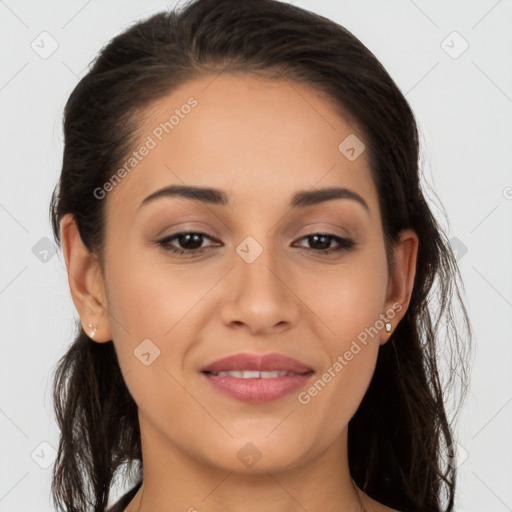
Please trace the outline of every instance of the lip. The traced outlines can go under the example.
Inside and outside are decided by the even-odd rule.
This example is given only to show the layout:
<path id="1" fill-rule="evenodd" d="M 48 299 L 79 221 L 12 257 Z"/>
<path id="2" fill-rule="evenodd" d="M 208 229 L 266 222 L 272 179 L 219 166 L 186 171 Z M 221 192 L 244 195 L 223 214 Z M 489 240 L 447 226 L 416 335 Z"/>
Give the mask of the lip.
<path id="1" fill-rule="evenodd" d="M 200 371 L 205 372 L 236 371 L 241 371 L 245 370 L 252 371 L 277 371 L 281 370 L 299 374 L 307 373 L 313 371 L 311 367 L 297 360 L 279 353 L 256 354 L 244 353 L 239 353 L 219 359 L 203 367 Z"/>
<path id="2" fill-rule="evenodd" d="M 206 365 L 200 371 L 206 380 L 219 392 L 242 401 L 255 404 L 273 401 L 283 397 L 295 391 L 304 386 L 314 373 L 314 369 L 299 361 L 279 353 L 257 354 L 240 353 L 223 358 Z M 215 373 L 228 371 L 286 371 L 290 375 L 267 378 L 247 378 L 213 375 Z"/>

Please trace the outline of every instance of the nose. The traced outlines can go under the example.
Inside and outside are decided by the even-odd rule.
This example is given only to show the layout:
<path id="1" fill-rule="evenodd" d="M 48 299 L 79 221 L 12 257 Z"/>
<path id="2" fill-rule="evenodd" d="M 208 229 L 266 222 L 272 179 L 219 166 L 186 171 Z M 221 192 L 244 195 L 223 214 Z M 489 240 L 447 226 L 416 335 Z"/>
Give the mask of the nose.
<path id="1" fill-rule="evenodd" d="M 263 334 L 269 335 L 289 329 L 296 325 L 300 316 L 301 302 L 293 291 L 293 284 L 290 270 L 285 261 L 278 261 L 271 248 L 265 247 L 261 253 L 252 261 L 236 254 L 234 260 L 234 267 L 227 277 L 225 284 L 226 296 L 221 309 L 221 318 L 224 324 L 232 328 L 247 329 L 252 335 Z"/>

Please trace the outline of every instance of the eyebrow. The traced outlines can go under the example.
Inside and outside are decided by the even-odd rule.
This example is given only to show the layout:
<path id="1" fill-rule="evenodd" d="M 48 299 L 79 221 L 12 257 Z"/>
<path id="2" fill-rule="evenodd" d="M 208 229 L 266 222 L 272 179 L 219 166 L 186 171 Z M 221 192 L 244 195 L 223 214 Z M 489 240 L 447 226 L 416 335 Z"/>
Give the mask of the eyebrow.
<path id="1" fill-rule="evenodd" d="M 204 187 L 176 185 L 171 185 L 160 189 L 152 193 L 144 199 L 139 207 L 149 203 L 160 198 L 169 197 L 178 197 L 201 201 L 209 204 L 226 206 L 229 203 L 227 194 L 223 191 L 219 189 Z M 350 199 L 355 201 L 365 208 L 370 214 L 370 208 L 364 199 L 357 193 L 349 189 L 342 187 L 330 187 L 326 188 L 304 191 L 300 191 L 294 194 L 290 202 L 290 207 L 305 207 L 336 199 Z"/>

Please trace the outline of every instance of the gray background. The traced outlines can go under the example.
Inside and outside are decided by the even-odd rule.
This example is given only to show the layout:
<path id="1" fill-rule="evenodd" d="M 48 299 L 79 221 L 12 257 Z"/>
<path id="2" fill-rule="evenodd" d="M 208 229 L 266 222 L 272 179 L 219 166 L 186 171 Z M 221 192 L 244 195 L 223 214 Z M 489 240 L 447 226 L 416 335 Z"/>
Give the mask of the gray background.
<path id="1" fill-rule="evenodd" d="M 512 509 L 512 397 L 510 320 L 512 311 L 512 142 L 512 4 L 511 0 L 451 1 L 402 0 L 374 1 L 296 0 L 292 3 L 326 16 L 345 26 L 376 54 L 406 96 L 416 114 L 422 136 L 423 166 L 426 184 L 434 189 L 446 211 L 449 224 L 433 202 L 432 206 L 457 251 L 475 336 L 475 349 L 471 389 L 456 430 L 461 453 L 465 456 L 459 469 L 458 510 L 464 512 L 488 510 L 503 512 Z M 129 24 L 159 10 L 172 7 L 175 2 L 151 1 L 0 1 L 0 138 L 2 165 L 0 191 L 1 258 L 0 277 L 0 434 L 0 511 L 49 511 L 50 468 L 59 436 L 53 415 L 50 381 L 54 367 L 73 337 L 76 314 L 71 300 L 62 256 L 53 252 L 47 211 L 50 196 L 58 177 L 62 153 L 61 116 L 66 99 L 101 47 Z"/>

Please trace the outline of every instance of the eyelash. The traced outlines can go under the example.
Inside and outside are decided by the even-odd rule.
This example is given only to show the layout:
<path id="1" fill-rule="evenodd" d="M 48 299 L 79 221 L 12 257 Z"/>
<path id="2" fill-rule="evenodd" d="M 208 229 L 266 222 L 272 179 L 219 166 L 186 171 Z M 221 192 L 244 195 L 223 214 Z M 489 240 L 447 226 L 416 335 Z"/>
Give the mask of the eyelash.
<path id="1" fill-rule="evenodd" d="M 212 240 L 211 237 L 204 233 L 192 231 L 181 232 L 170 235 L 158 241 L 158 245 L 166 251 L 179 255 L 192 256 L 203 253 L 207 247 L 203 247 L 198 249 L 179 249 L 170 245 L 171 241 L 185 235 L 198 235 Z M 351 250 L 356 244 L 353 240 L 326 233 L 312 233 L 301 238 L 300 240 L 307 239 L 311 237 L 318 236 L 331 239 L 337 242 L 341 246 L 335 249 L 309 249 L 317 253 L 328 255 L 334 253 L 338 253 Z"/>

